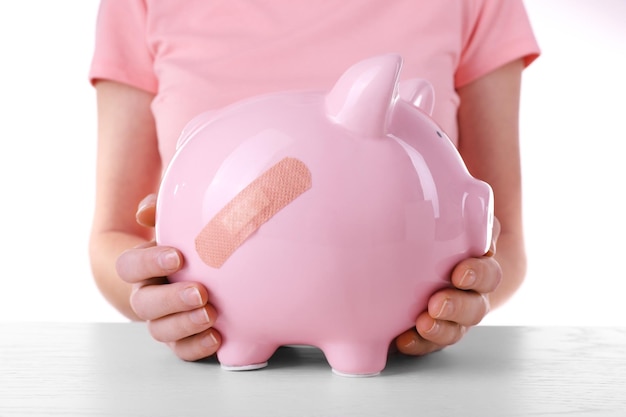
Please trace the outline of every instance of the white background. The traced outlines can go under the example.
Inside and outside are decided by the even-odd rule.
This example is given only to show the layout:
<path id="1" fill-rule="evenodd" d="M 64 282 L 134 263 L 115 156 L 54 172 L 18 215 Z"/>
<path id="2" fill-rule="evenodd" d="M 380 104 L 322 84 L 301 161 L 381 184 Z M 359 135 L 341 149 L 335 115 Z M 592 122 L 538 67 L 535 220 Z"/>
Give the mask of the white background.
<path id="1" fill-rule="evenodd" d="M 510 303 L 488 316 L 483 324 L 582 325 L 623 325 L 626 314 L 626 274 L 621 264 L 626 256 L 626 212 L 624 202 L 626 187 L 625 126 L 626 100 L 626 0 L 526 0 L 526 5 L 543 53 L 524 75 L 521 117 L 526 226 L 529 269 L 526 284 Z M 94 91 L 87 81 L 97 6 L 97 0 L 17 0 L 0 2 L 0 320 L 25 321 L 118 321 L 125 320 L 103 300 L 92 281 L 87 255 L 87 240 L 93 206 L 96 119 Z"/>

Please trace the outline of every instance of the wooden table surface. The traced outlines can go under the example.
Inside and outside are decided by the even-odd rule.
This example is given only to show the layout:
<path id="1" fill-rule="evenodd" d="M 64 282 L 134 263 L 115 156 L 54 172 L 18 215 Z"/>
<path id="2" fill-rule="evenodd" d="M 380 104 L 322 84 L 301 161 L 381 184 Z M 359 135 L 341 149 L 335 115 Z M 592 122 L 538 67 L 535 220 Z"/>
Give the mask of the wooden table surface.
<path id="1" fill-rule="evenodd" d="M 322 353 L 313 347 L 281 348 L 271 359 L 268 367 L 258 371 L 232 372 L 222 370 L 214 359 L 192 363 L 181 361 L 167 348 L 151 339 L 142 323 L 17 323 L 0 322 L 0 417 L 43 416 L 374 416 L 581 416 L 589 417 L 626 416 L 626 328 L 530 327 L 505 327 L 479 326 L 471 330 L 461 342 L 440 352 L 420 358 L 392 355 L 380 376 L 368 378 L 348 378 L 333 374 Z"/>

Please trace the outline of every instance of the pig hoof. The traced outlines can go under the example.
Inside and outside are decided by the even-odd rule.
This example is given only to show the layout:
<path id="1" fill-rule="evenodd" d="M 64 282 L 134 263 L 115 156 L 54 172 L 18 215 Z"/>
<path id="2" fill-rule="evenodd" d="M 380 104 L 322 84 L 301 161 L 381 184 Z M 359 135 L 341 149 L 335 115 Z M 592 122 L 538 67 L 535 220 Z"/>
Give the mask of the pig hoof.
<path id="1" fill-rule="evenodd" d="M 268 362 L 263 362 L 261 363 L 252 364 L 244 365 L 230 365 L 222 364 L 220 365 L 223 370 L 232 371 L 247 371 L 259 369 L 266 367 L 268 364 Z"/>
<path id="2" fill-rule="evenodd" d="M 358 373 L 360 374 L 342 372 L 333 368 L 332 367 L 332 372 L 337 375 L 344 377 L 360 378 L 367 377 L 372 377 L 377 376 L 380 374 L 380 370 L 379 372 L 367 373 Z"/>

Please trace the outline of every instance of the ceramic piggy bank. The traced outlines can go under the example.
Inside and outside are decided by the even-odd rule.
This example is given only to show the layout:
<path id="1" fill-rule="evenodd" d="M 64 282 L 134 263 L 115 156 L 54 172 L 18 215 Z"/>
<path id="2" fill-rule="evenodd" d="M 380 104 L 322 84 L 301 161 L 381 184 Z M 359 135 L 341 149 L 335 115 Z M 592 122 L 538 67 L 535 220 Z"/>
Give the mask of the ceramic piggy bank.
<path id="1" fill-rule="evenodd" d="M 487 184 L 471 177 L 452 142 L 431 118 L 433 89 L 425 80 L 398 81 L 402 61 L 399 55 L 382 55 L 357 63 L 346 71 L 329 92 L 281 92 L 248 99 L 215 112 L 200 115 L 190 122 L 179 139 L 177 150 L 162 179 L 158 195 L 156 234 L 158 244 L 177 247 L 185 258 L 184 268 L 169 278 L 173 281 L 192 280 L 205 284 L 219 316 L 215 326 L 224 339 L 217 355 L 222 367 L 233 371 L 264 367 L 277 348 L 284 345 L 308 345 L 320 348 L 335 373 L 346 375 L 375 375 L 385 368 L 389 345 L 398 334 L 412 327 L 434 292 L 448 285 L 452 267 L 466 257 L 483 255 L 490 245 L 492 222 L 492 191 Z"/>

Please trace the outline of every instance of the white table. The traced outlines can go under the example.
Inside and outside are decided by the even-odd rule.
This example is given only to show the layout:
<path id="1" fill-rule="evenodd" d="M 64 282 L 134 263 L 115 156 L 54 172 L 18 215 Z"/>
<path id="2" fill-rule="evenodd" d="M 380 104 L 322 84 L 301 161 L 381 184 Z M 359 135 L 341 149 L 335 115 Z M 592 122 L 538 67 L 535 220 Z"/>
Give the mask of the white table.
<path id="1" fill-rule="evenodd" d="M 332 373 L 322 353 L 315 348 L 281 348 L 263 370 L 245 372 L 223 371 L 214 360 L 189 363 L 179 360 L 164 346 L 152 340 L 142 323 L 92 324 L 0 323 L 0 417 L 35 416 L 258 416 L 481 416 L 583 416 L 587 417 L 626 416 L 626 328 L 476 327 L 459 344 L 422 358 L 392 356 L 380 376 L 369 378 L 345 378 Z"/>

